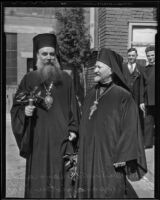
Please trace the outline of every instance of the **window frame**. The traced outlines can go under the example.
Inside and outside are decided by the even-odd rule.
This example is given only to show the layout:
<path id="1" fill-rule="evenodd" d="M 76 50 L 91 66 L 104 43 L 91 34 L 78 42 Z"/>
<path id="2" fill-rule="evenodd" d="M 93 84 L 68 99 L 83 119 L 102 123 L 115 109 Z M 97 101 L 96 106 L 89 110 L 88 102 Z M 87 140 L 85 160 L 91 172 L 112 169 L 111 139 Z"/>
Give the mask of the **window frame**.
<path id="1" fill-rule="evenodd" d="M 157 27 L 158 25 L 156 21 L 152 21 L 146 22 L 142 21 L 144 22 L 129 22 L 129 31 L 128 44 L 128 48 L 131 48 L 132 44 L 132 36 L 133 28 L 136 27 L 141 27 L 139 28 L 144 27 L 154 27 L 159 28 Z"/>
<path id="2" fill-rule="evenodd" d="M 132 41 L 132 36 L 134 28 L 134 27 L 139 28 L 137 27 L 141 28 L 146 27 L 150 28 L 154 27 L 154 28 L 158 29 L 158 25 L 156 21 L 151 21 L 143 22 L 145 21 L 141 22 L 137 22 L 133 21 L 135 22 L 130 21 L 129 24 L 129 29 L 128 34 L 129 32 L 128 39 L 128 49 L 132 47 L 133 46 L 138 46 L 136 42 L 135 45 Z M 148 64 L 147 57 L 145 60 L 140 58 L 139 58 L 136 60 L 140 63 L 143 63 L 144 60 L 145 64 L 143 65 L 147 65 Z M 147 43 L 144 43 L 144 46 L 143 43 L 141 43 L 140 47 L 143 47 L 147 45 Z M 154 43 L 153 45 L 155 45 Z"/>

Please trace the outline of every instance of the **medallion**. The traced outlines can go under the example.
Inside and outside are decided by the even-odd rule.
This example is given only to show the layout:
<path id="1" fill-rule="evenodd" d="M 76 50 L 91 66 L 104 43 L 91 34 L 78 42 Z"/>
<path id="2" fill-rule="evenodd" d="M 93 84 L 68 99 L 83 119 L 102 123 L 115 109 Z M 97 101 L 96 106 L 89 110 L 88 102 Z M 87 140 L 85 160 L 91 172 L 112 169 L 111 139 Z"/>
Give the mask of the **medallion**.
<path id="1" fill-rule="evenodd" d="M 44 101 L 46 105 L 47 109 L 50 109 L 53 103 L 53 97 L 51 95 L 51 90 L 53 86 L 53 81 L 50 85 L 48 91 L 47 89 L 45 85 L 44 85 L 46 92 L 46 98 L 45 96 Z"/>
<path id="2" fill-rule="evenodd" d="M 53 104 L 53 98 L 49 95 L 48 94 L 45 98 L 45 103 L 51 105 Z"/>

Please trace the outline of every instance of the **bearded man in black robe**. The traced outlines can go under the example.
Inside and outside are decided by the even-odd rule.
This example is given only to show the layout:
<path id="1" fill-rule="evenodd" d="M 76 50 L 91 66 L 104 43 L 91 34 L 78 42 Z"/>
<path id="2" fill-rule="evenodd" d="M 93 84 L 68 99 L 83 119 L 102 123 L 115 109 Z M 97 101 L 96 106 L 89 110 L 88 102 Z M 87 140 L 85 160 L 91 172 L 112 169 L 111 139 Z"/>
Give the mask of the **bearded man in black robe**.
<path id="1" fill-rule="evenodd" d="M 54 34 L 46 33 L 44 34 L 39 34 L 33 38 L 33 53 L 37 69 L 34 71 L 27 73 L 23 78 L 16 93 L 11 111 L 11 117 L 12 129 L 20 151 L 20 155 L 26 158 L 26 168 L 25 191 L 25 198 L 62 198 L 71 197 L 71 189 L 69 186 L 69 176 L 65 176 L 64 157 L 67 153 L 74 153 L 74 145 L 73 145 L 78 133 L 78 121 L 77 104 L 71 77 L 66 73 L 61 70 L 59 59 L 58 47 L 56 37 Z"/>
<path id="2" fill-rule="evenodd" d="M 121 71 L 123 58 L 118 54 L 110 49 L 102 48 L 98 56 L 94 71 L 95 75 L 94 80 L 97 84 L 86 95 L 83 107 L 79 131 L 80 139 L 79 143 L 78 164 L 78 177 L 77 198 L 135 198 L 137 195 L 126 177 L 133 181 L 139 180 L 147 171 L 145 154 L 142 139 L 141 129 L 139 119 L 138 110 L 130 92 L 120 86 L 115 84 L 115 81 L 123 86 L 126 84 Z"/>

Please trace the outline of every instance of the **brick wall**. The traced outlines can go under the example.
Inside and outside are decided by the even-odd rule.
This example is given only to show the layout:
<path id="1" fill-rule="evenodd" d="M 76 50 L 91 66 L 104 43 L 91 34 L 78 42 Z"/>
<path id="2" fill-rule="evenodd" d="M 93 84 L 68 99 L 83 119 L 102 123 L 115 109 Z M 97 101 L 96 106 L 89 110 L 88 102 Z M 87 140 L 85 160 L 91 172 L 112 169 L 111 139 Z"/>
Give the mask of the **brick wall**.
<path id="1" fill-rule="evenodd" d="M 86 68 L 85 72 L 86 86 L 86 92 L 88 92 L 88 91 L 94 84 L 93 77 L 94 79 L 94 67 L 97 57 L 98 51 L 93 51 L 91 56 L 87 63 L 86 62 L 85 70 Z"/>

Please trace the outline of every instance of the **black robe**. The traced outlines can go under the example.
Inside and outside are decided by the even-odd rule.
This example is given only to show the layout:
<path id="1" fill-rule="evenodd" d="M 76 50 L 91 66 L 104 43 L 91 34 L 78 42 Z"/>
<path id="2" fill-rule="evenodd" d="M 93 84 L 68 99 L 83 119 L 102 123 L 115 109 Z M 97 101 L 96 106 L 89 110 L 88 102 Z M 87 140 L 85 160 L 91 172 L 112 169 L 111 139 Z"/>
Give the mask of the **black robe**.
<path id="1" fill-rule="evenodd" d="M 146 81 L 146 82 L 144 94 L 144 100 L 146 105 L 149 106 L 155 106 L 155 65 L 148 65 L 145 67 Z"/>
<path id="2" fill-rule="evenodd" d="M 144 94 L 143 96 L 146 107 L 146 115 L 144 119 L 144 133 L 145 147 L 148 148 L 152 148 L 154 144 L 155 126 L 155 65 L 147 65 L 145 68 L 146 78 L 146 82 Z"/>
<path id="3" fill-rule="evenodd" d="M 113 83 L 105 94 L 99 101 L 98 107 L 89 120 L 90 108 L 95 100 L 96 94 L 95 86 L 93 87 L 86 97 L 85 99 L 79 131 L 80 138 L 78 160 L 78 171 L 79 177 L 77 191 L 77 198 L 135 198 L 136 194 L 126 178 L 126 174 L 132 181 L 138 180 L 147 172 L 146 165 L 146 160 L 142 140 L 141 130 L 139 124 L 139 119 L 136 105 L 130 93 L 121 87 L 114 84 Z M 120 167 L 116 169 L 113 164 L 119 162 L 127 162 L 126 167 Z"/>
<path id="4" fill-rule="evenodd" d="M 73 132 L 78 133 L 78 121 L 77 104 L 76 99 L 74 94 L 74 90 L 71 78 L 63 71 L 62 84 L 53 87 L 51 94 L 53 98 L 53 105 L 47 112 L 43 103 L 36 106 L 36 108 L 32 117 L 26 117 L 24 111 L 24 104 L 18 102 L 14 99 L 13 105 L 11 109 L 11 119 L 13 132 L 20 150 L 20 155 L 26 157 L 26 171 L 25 198 L 58 198 L 71 197 L 71 188 L 68 187 L 69 180 L 66 180 L 68 176 L 64 179 L 65 173 L 64 163 L 63 156 L 67 153 L 74 153 L 73 145 L 68 141 L 69 131 Z M 39 91 L 42 91 L 41 96 L 45 97 L 45 92 L 44 85 L 40 83 L 36 70 L 25 75 L 20 84 L 17 92 L 15 96 L 20 92 L 25 90 L 32 91 L 35 86 L 39 86 Z M 23 151 L 27 142 L 27 145 L 29 140 L 29 155 L 26 155 Z"/>

